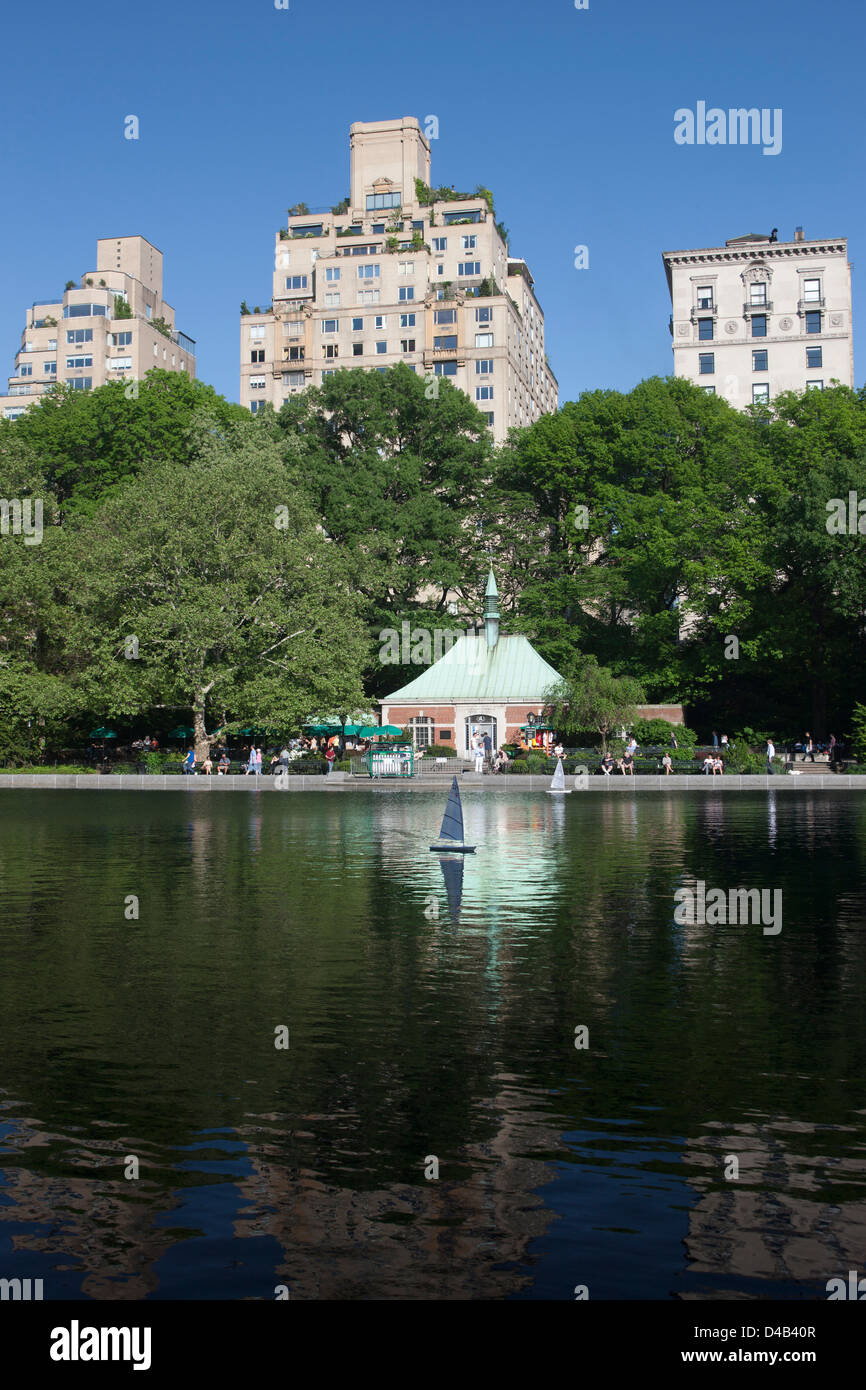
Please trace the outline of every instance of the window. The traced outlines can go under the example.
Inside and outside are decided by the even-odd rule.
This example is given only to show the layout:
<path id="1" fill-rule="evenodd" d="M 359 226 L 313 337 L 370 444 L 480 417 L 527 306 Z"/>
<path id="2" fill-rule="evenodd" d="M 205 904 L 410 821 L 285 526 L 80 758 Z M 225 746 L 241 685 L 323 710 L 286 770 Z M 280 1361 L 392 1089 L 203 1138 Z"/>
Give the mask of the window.
<path id="1" fill-rule="evenodd" d="M 402 313 L 400 316 L 400 328 L 415 327 L 416 317 L 414 313 Z"/>
<path id="2" fill-rule="evenodd" d="M 63 313 L 64 318 L 75 317 L 84 317 L 107 316 L 107 309 L 104 305 L 94 304 L 81 304 L 64 306 Z"/>
<path id="3" fill-rule="evenodd" d="M 339 320 L 335 318 L 324 318 L 321 323 L 321 331 L 323 335 L 339 332 Z"/>
<path id="4" fill-rule="evenodd" d="M 66 366 L 67 370 L 71 370 L 91 367 L 93 361 L 92 356 L 80 356 L 76 357 L 66 357 Z"/>
<path id="5" fill-rule="evenodd" d="M 456 324 L 457 320 L 457 311 L 454 309 L 446 309 L 444 310 L 434 310 L 434 323 L 442 325 L 447 324 Z"/>
<path id="6" fill-rule="evenodd" d="M 373 234 L 385 234 L 385 223 L 380 223 L 378 224 L 373 224 L 371 230 Z"/>
<path id="7" fill-rule="evenodd" d="M 447 249 L 447 237 L 438 236 L 433 238 L 433 250 L 436 252 L 445 252 Z"/>
<path id="8" fill-rule="evenodd" d="M 335 292 L 326 292 L 324 297 L 325 307 L 340 307 L 340 291 Z"/>
<path id="9" fill-rule="evenodd" d="M 699 356 L 699 374 L 713 374 L 715 369 L 714 366 L 714 353 L 701 353 Z"/>
<path id="10" fill-rule="evenodd" d="M 712 286 L 703 286 L 697 288 L 697 308 L 701 310 L 711 310 L 713 307 L 713 291 Z"/>
<path id="11" fill-rule="evenodd" d="M 475 250 L 477 247 L 477 234 L 472 234 L 470 235 L 463 235 L 461 239 L 462 249 L 465 250 Z"/>
<path id="12" fill-rule="evenodd" d="M 363 317 L 353 317 L 352 322 L 352 332 L 359 332 L 363 331 Z"/>
<path id="13" fill-rule="evenodd" d="M 483 375 L 488 374 L 492 374 L 494 367 L 494 363 L 492 359 L 478 359 L 475 364 L 475 373 Z"/>
<path id="14" fill-rule="evenodd" d="M 489 306 L 484 307 L 476 308 L 475 313 L 476 322 L 481 323 L 493 323 L 493 309 Z"/>
<path id="15" fill-rule="evenodd" d="M 250 377 L 249 382 L 249 386 L 250 390 L 264 390 L 266 386 L 266 377 Z"/>
<path id="16" fill-rule="evenodd" d="M 481 274 L 481 263 L 477 261 L 469 261 L 465 262 L 460 262 L 458 266 L 458 272 L 459 276 L 464 277 L 477 276 Z"/>
<path id="17" fill-rule="evenodd" d="M 28 376 L 32 376 L 33 370 L 32 364 L 28 363 L 20 363 L 18 370 L 18 375 L 22 377 Z M 88 359 L 87 365 L 92 365 L 92 359 Z M 78 365 L 85 365 L 82 358 Z M 67 359 L 67 366 L 70 362 L 76 359 Z"/>
<path id="18" fill-rule="evenodd" d="M 374 194 L 370 194 L 366 195 L 366 207 L 367 211 L 378 210 L 401 207 L 402 199 L 401 193 Z"/>
<path id="19" fill-rule="evenodd" d="M 297 290 L 300 289 L 306 289 L 308 285 L 308 279 L 307 275 L 294 275 L 285 277 L 285 288 Z"/>
<path id="20" fill-rule="evenodd" d="M 821 334 L 821 324 L 822 316 L 821 311 L 807 311 L 805 315 L 805 328 L 807 334 Z"/>
<path id="21" fill-rule="evenodd" d="M 56 376 L 57 365 L 55 360 L 43 363 L 43 376 Z"/>
<path id="22" fill-rule="evenodd" d="M 764 372 L 768 371 L 768 350 L 753 350 L 752 355 L 752 370 L 755 372 Z"/>
<path id="23" fill-rule="evenodd" d="M 327 378 L 335 375 L 335 369 L 328 369 L 322 371 L 321 376 L 323 381 Z"/>
<path id="24" fill-rule="evenodd" d="M 822 347 L 810 347 L 806 349 L 806 362 L 807 368 L 821 368 L 823 365 L 823 359 Z"/>
<path id="25" fill-rule="evenodd" d="M 261 400 L 250 402 L 250 412 L 254 414 L 258 413 L 264 409 L 266 402 Z"/>
<path id="26" fill-rule="evenodd" d="M 305 358 L 305 348 L 298 345 L 286 349 L 284 355 L 288 361 L 303 361 Z"/>
<path id="27" fill-rule="evenodd" d="M 251 326 L 248 333 L 251 340 L 263 339 L 265 336 L 265 325 Z"/>
<path id="28" fill-rule="evenodd" d="M 751 337 L 767 337 L 767 314 L 757 314 L 752 316 L 751 321 Z"/>
<path id="29" fill-rule="evenodd" d="M 250 354 L 250 360 L 252 364 L 263 363 L 265 360 L 265 353 L 264 349 L 253 349 Z"/>
<path id="30" fill-rule="evenodd" d="M 444 263 L 439 262 L 437 265 L 437 275 L 444 275 L 445 271 Z"/>
<path id="31" fill-rule="evenodd" d="M 359 280 L 368 280 L 380 278 L 380 266 L 377 264 L 369 264 L 367 265 L 361 265 L 357 267 L 357 275 Z"/>
<path id="32" fill-rule="evenodd" d="M 93 329 L 77 329 L 67 331 L 66 338 L 67 344 L 72 344 L 77 345 L 93 341 Z"/>
<path id="33" fill-rule="evenodd" d="M 128 370 L 132 368 L 132 360 L 131 356 L 111 358 L 108 365 L 111 370 Z"/>
<path id="34" fill-rule="evenodd" d="M 769 403 L 769 384 L 764 383 L 762 384 L 753 384 L 752 391 L 752 403 Z"/>
<path id="35" fill-rule="evenodd" d="M 753 283 L 750 285 L 749 298 L 750 305 L 755 306 L 767 305 L 767 285 L 764 281 L 759 283 Z"/>
<path id="36" fill-rule="evenodd" d="M 475 338 L 475 347 L 492 347 L 494 344 L 494 338 L 492 332 L 488 332 L 486 333 L 476 333 Z"/>
<path id="37" fill-rule="evenodd" d="M 132 339 L 132 332 L 119 332 L 109 336 L 109 344 L 119 347 L 131 345 Z"/>
<path id="38" fill-rule="evenodd" d="M 716 389 L 714 385 L 705 385 L 701 388 L 707 395 L 712 395 L 716 394 Z"/>
<path id="39" fill-rule="evenodd" d="M 698 321 L 698 338 L 702 341 L 713 340 L 713 322 L 712 318 L 700 318 Z"/>
<path id="40" fill-rule="evenodd" d="M 442 335 L 434 337 L 434 350 L 446 350 L 457 351 L 457 334 L 454 335 Z"/>
<path id="41" fill-rule="evenodd" d="M 387 326 L 387 315 L 376 315 L 374 321 L 374 326 L 376 330 L 384 330 Z"/>
<path id="42" fill-rule="evenodd" d="M 301 336 L 303 333 L 303 321 L 288 321 L 283 323 L 283 331 L 285 336 Z"/>
<path id="43" fill-rule="evenodd" d="M 92 378 L 88 377 L 81 377 L 79 378 L 70 378 L 67 383 L 73 390 L 87 390 L 91 389 L 92 383 Z"/>
<path id="44" fill-rule="evenodd" d="M 456 376 L 457 372 L 457 364 L 456 360 L 451 360 L 447 361 L 434 363 L 434 374 L 437 376 Z"/>
<path id="45" fill-rule="evenodd" d="M 807 390 L 823 390 L 823 380 L 818 379 L 814 380 L 807 380 L 806 384 Z"/>
<path id="46" fill-rule="evenodd" d="M 336 282 L 341 280 L 341 267 L 327 267 L 325 273 L 327 282 Z"/>
<path id="47" fill-rule="evenodd" d="M 817 278 L 812 279 L 804 279 L 803 284 L 803 300 L 806 302 L 820 302 L 821 296 L 821 281 Z"/>
<path id="48" fill-rule="evenodd" d="M 486 420 L 489 427 L 493 427 L 494 423 L 494 412 L 486 412 Z"/>
<path id="49" fill-rule="evenodd" d="M 413 286 L 403 286 L 399 288 L 399 300 L 404 302 L 414 300 L 415 296 L 415 291 Z"/>
<path id="50" fill-rule="evenodd" d="M 379 302 L 380 292 L 378 289 L 365 289 L 357 291 L 357 300 L 359 304 L 374 304 Z"/>
<path id="51" fill-rule="evenodd" d="M 324 347 L 324 355 L 326 359 L 333 359 L 338 357 L 339 353 L 339 346 L 336 344 L 326 344 Z"/>
<path id="52" fill-rule="evenodd" d="M 375 347 L 376 345 L 376 353 L 379 355 L 383 355 L 387 353 L 387 341 L 377 341 Z"/>
<path id="53" fill-rule="evenodd" d="M 282 374 L 283 384 L 290 387 L 295 388 L 303 387 L 305 383 L 305 373 L 302 371 L 290 371 Z"/>
<path id="54" fill-rule="evenodd" d="M 412 733 L 414 748 L 418 750 L 426 748 L 431 744 L 433 736 L 433 718 L 425 716 L 411 717 L 408 723 Z"/>
<path id="55" fill-rule="evenodd" d="M 354 343 L 352 346 L 353 356 L 359 356 L 363 354 L 363 343 Z"/>
<path id="56" fill-rule="evenodd" d="M 57 350 L 57 339 L 50 340 L 50 338 L 47 342 L 47 350 Z"/>
<path id="57" fill-rule="evenodd" d="M 476 388 L 475 397 L 477 401 L 493 400 L 493 386 L 481 386 Z"/>
<path id="58" fill-rule="evenodd" d="M 416 341 L 413 337 L 412 339 L 401 339 L 401 352 L 406 353 L 411 353 L 416 351 Z"/>
<path id="59" fill-rule="evenodd" d="M 443 213 L 443 221 L 445 225 L 451 225 L 457 222 L 463 223 L 467 222 L 478 223 L 481 221 L 481 210 L 458 210 Z"/>
<path id="60" fill-rule="evenodd" d="M 398 265 L 398 274 L 403 276 L 414 274 L 414 262 L 400 262 Z"/>

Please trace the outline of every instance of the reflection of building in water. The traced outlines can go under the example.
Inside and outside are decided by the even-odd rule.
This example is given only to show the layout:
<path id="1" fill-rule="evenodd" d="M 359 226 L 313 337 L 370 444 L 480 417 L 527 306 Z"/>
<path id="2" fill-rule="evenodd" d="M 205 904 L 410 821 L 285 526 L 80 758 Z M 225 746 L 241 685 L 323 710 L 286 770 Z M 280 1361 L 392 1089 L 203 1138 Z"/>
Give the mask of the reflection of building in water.
<path id="1" fill-rule="evenodd" d="M 682 1295 L 687 1298 L 761 1297 L 760 1281 L 824 1286 L 827 1280 L 866 1263 L 866 1201 L 834 1201 L 833 1187 L 842 1188 L 847 1183 L 863 1188 L 864 1166 L 861 1161 L 797 1154 L 790 1145 L 795 1135 L 810 1136 L 809 1148 L 820 1129 L 814 1125 L 778 1117 L 763 1125 L 737 1125 L 735 1132 L 713 1137 L 712 1148 L 690 1146 L 683 1157 L 692 1170 L 691 1185 L 703 1194 L 689 1213 L 688 1233 L 685 1239 L 690 1274 L 712 1276 L 712 1286 L 706 1293 L 692 1292 Z M 738 1156 L 739 1179 L 720 1184 L 726 1154 Z M 694 1172 L 704 1169 L 706 1178 Z M 837 1137 L 840 1127 L 831 1127 Z"/>
<path id="2" fill-rule="evenodd" d="M 559 1149 L 560 1135 L 543 1122 L 547 1093 L 523 1090 L 512 1076 L 499 1075 L 495 1096 L 480 1103 L 496 1114 L 497 1130 L 489 1141 L 467 1146 L 462 1161 L 477 1170 L 466 1178 L 450 1179 L 447 1162 L 442 1161 L 438 1180 L 423 1180 L 424 1159 L 436 1151 L 435 1135 L 418 1135 L 418 1184 L 397 1183 L 367 1191 L 335 1186 L 308 1169 L 296 1173 L 261 1158 L 261 1130 L 239 1133 L 250 1140 L 255 1175 L 241 1182 L 242 1193 L 254 1207 L 253 1220 L 246 1215 L 238 1234 L 273 1236 L 286 1252 L 275 1278 L 288 1285 L 292 1299 L 437 1299 L 502 1298 L 531 1282 L 513 1267 L 528 1260 L 530 1242 L 544 1235 L 553 1217 L 535 1190 L 555 1177 L 552 1166 L 523 1155 Z M 273 1289 L 263 1289 L 262 1298 L 273 1298 Z"/>

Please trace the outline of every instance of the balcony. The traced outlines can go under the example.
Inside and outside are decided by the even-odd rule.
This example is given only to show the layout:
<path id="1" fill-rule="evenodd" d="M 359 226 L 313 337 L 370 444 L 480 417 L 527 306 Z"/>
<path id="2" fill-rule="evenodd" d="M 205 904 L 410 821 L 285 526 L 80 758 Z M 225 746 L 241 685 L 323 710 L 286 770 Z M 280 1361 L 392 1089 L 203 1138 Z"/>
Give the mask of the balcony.
<path id="1" fill-rule="evenodd" d="M 744 318 L 749 319 L 752 314 L 770 314 L 773 310 L 773 302 L 768 300 L 764 303 L 745 303 L 743 307 L 743 314 Z"/>
<path id="2" fill-rule="evenodd" d="M 826 302 L 823 296 L 818 299 L 814 299 L 806 300 L 802 299 L 798 300 L 797 309 L 798 316 L 802 316 L 811 311 L 823 311 L 826 307 Z"/>

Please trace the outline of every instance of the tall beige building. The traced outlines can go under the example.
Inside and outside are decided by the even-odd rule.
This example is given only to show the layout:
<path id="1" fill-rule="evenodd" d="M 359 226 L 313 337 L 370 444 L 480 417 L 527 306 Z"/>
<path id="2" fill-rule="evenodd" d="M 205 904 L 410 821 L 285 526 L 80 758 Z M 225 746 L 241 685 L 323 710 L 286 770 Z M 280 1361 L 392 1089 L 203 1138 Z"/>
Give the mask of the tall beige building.
<path id="1" fill-rule="evenodd" d="M 511 257 L 486 196 L 473 194 L 433 197 L 430 191 L 430 146 L 415 117 L 351 125 L 350 194 L 336 209 L 314 213 L 296 207 L 275 239 L 272 305 L 265 311 L 241 315 L 241 402 L 255 413 L 269 401 L 277 410 L 289 397 L 344 367 L 381 371 L 402 360 L 431 382 L 442 376 L 464 391 L 485 415 L 497 443 L 515 426 L 527 425 L 558 405 L 557 384 L 545 356 L 544 318 L 526 261 Z"/>
<path id="2" fill-rule="evenodd" d="M 20 416 L 31 402 L 58 381 L 80 391 L 98 387 L 110 380 L 142 378 L 151 367 L 195 374 L 195 341 L 174 328 L 174 309 L 162 298 L 163 254 L 141 236 L 97 240 L 97 268 L 81 277 L 81 282 L 51 301 L 36 301 L 26 313 L 26 323 L 6 392 L 0 396 L 0 411 L 5 419 Z"/>
<path id="3" fill-rule="evenodd" d="M 673 337 L 674 375 L 687 378 L 710 393 L 722 395 L 736 408 L 771 399 L 781 392 L 824 388 L 836 381 L 851 387 L 854 381 L 850 270 L 846 238 L 807 240 L 799 227 L 792 242 L 779 242 L 775 235 L 752 234 L 727 241 L 723 247 L 663 252 L 672 305 L 670 328 Z"/>

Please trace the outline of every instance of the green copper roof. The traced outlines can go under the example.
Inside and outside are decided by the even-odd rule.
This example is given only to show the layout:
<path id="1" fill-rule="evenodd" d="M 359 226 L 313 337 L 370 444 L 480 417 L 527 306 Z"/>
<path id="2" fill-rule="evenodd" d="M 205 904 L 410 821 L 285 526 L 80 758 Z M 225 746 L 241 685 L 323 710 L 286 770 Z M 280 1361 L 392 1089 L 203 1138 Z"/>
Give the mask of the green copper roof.
<path id="1" fill-rule="evenodd" d="M 523 635 L 500 636 L 495 646 L 489 649 L 484 635 L 460 637 L 452 648 L 408 684 L 380 701 L 383 705 L 398 700 L 423 702 L 486 701 L 524 701 L 538 704 L 550 686 L 560 680 L 559 673 L 539 655 Z"/>
<path id="2" fill-rule="evenodd" d="M 495 595 L 498 596 L 498 591 L 493 570 L 491 568 L 489 572 L 485 593 L 485 596 Z"/>

